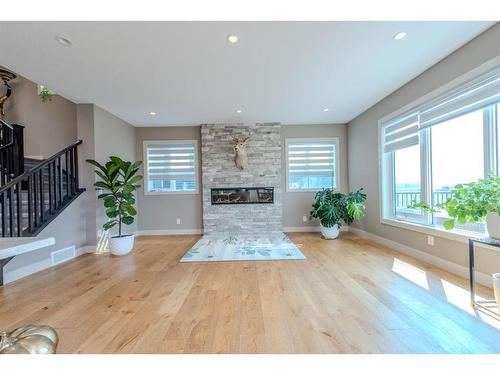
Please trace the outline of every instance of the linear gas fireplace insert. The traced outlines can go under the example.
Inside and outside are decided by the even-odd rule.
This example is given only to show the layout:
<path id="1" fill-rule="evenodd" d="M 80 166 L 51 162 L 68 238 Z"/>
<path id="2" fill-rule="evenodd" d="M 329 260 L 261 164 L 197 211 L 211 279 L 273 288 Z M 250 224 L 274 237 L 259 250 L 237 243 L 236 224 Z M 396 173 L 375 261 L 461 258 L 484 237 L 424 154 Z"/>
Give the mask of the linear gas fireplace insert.
<path id="1" fill-rule="evenodd" d="M 213 205 L 228 204 L 270 204 L 274 203 L 274 187 L 243 187 L 238 188 L 211 188 L 211 202 Z"/>

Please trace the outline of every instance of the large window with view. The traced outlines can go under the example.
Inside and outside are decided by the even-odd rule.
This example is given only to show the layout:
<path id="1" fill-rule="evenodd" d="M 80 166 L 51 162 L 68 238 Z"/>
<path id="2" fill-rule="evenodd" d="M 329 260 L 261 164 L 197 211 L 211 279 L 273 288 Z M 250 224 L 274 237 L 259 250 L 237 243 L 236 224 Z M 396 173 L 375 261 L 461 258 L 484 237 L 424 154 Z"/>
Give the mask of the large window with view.
<path id="1" fill-rule="evenodd" d="M 198 193 L 198 189 L 197 140 L 183 140 L 181 141 L 144 141 L 145 175 L 146 185 L 144 190 L 146 194 Z"/>
<path id="2" fill-rule="evenodd" d="M 444 203 L 451 195 L 451 190 L 455 185 L 473 182 L 485 177 L 488 173 L 499 174 L 500 138 L 499 120 L 500 104 L 500 69 L 496 69 L 409 111 L 380 122 L 381 132 L 381 181 L 382 219 L 388 223 L 403 222 L 440 228 L 448 217 L 446 211 L 439 210 L 431 214 L 411 207 L 415 202 L 423 202 L 431 206 Z M 478 233 L 485 233 L 484 223 L 457 224 L 454 230 Z"/>
<path id="3" fill-rule="evenodd" d="M 338 185 L 338 138 L 308 138 L 306 139 L 286 139 L 286 146 L 287 176 L 287 191 L 317 191 L 323 188 L 331 188 L 336 189 Z"/>

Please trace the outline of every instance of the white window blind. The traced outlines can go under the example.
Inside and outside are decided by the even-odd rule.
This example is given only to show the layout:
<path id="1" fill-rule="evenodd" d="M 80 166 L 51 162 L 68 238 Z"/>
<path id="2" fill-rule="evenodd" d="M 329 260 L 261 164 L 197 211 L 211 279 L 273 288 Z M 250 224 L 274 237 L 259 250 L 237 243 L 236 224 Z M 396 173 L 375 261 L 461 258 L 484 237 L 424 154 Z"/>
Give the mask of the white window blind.
<path id="1" fill-rule="evenodd" d="M 384 152 L 390 152 L 419 144 L 419 131 L 443 122 L 493 105 L 500 102 L 500 68 L 495 68 L 489 72 L 454 89 L 408 112 L 382 122 L 382 144 Z"/>
<path id="2" fill-rule="evenodd" d="M 197 141 L 146 141 L 144 146 L 145 152 L 147 183 L 147 192 L 151 193 L 174 192 L 195 192 L 198 190 L 197 181 Z"/>
<path id="3" fill-rule="evenodd" d="M 313 139 L 297 140 L 291 139 L 287 140 L 287 168 L 288 190 L 319 190 L 322 188 L 337 188 L 336 168 L 338 144 L 338 139 L 333 138 L 331 139 Z"/>
<path id="4" fill-rule="evenodd" d="M 418 113 L 410 113 L 384 123 L 383 128 L 383 132 L 384 152 L 389 152 L 418 144 L 419 140 Z"/>
<path id="5" fill-rule="evenodd" d="M 420 110 L 420 128 L 425 128 L 450 119 L 456 117 L 487 107 L 496 103 L 500 102 L 500 68 L 498 68 L 472 81 L 424 106 Z"/>

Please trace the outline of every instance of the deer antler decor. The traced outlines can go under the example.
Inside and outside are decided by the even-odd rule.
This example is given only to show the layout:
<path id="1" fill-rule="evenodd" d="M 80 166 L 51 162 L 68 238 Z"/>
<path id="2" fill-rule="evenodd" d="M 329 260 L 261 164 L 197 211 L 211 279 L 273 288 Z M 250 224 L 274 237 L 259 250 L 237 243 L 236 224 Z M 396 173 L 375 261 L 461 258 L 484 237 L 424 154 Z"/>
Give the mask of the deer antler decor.
<path id="1" fill-rule="evenodd" d="M 0 69 L 0 78 L 3 82 L 7 90 L 5 94 L 6 95 L 0 96 L 0 117 L 3 117 L 5 114 L 4 107 L 4 103 L 7 101 L 11 94 L 12 90 L 9 84 L 9 81 L 16 78 L 15 74 L 6 70 L 4 70 Z"/>
<path id="2" fill-rule="evenodd" d="M 235 141 L 234 149 L 235 153 L 235 163 L 238 168 L 242 170 L 246 169 L 248 166 L 248 158 L 246 150 L 246 143 L 249 139 L 249 137 L 246 138 L 238 139 L 233 140 Z"/>

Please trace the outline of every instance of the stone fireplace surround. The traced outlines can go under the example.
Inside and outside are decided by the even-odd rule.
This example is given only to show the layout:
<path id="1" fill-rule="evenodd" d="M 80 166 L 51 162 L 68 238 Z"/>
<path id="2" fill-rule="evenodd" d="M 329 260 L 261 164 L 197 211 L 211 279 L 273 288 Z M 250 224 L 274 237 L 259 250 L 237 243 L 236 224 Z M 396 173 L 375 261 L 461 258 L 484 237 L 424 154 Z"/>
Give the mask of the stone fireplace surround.
<path id="1" fill-rule="evenodd" d="M 281 153 L 282 149 L 280 132 L 281 128 L 280 124 L 272 123 L 259 123 L 257 124 L 206 124 L 201 126 L 201 156 L 203 196 L 203 225 L 205 234 L 230 233 L 244 234 L 282 231 L 282 220 Z M 213 205 L 211 198 L 211 189 L 216 188 L 247 188 L 251 187 L 274 187 L 274 204 L 229 204 Z M 249 160 L 248 168 L 244 170 L 238 169 L 234 162 L 234 138 L 250 137 L 246 147 Z"/>

